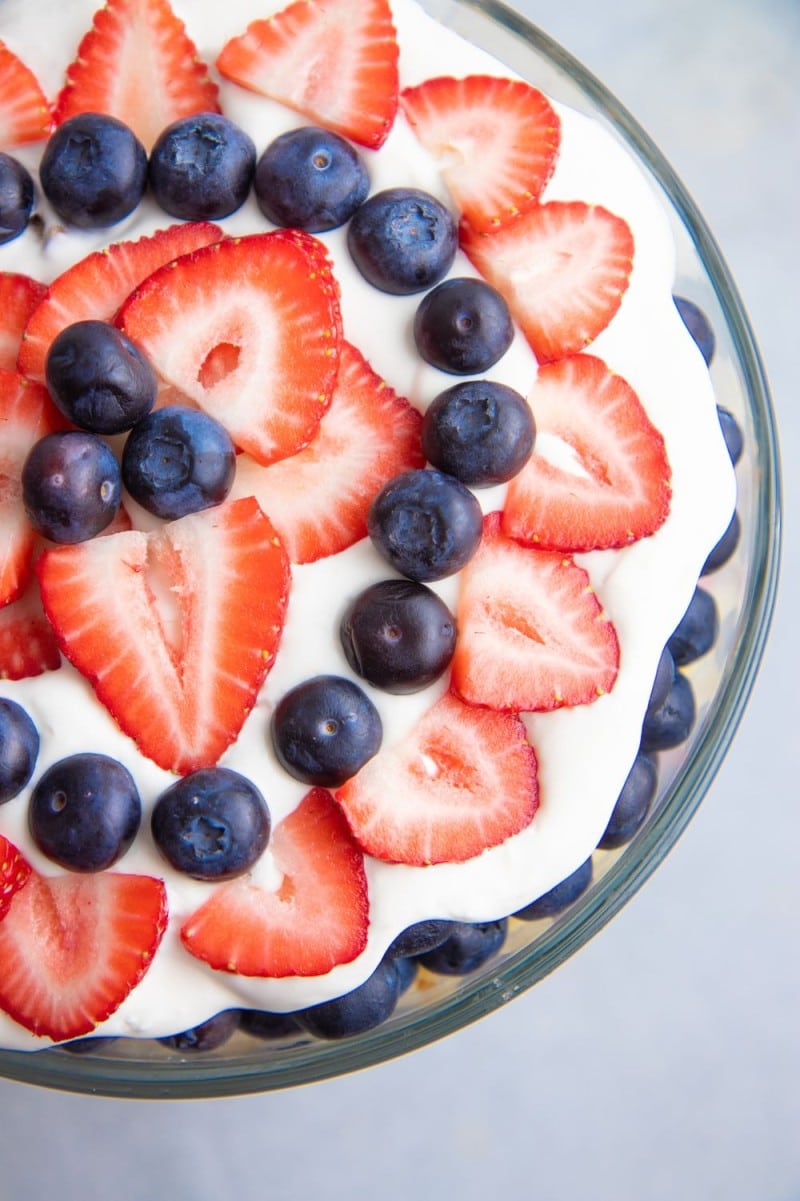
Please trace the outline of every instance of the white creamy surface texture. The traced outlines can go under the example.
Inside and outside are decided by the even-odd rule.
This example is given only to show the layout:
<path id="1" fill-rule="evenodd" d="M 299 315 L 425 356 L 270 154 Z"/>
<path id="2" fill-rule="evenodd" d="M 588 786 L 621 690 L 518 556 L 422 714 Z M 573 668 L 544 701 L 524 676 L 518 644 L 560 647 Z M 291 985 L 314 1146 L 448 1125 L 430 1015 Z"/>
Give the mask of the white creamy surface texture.
<path id="1" fill-rule="evenodd" d="M 341 994 L 362 982 L 376 966 L 392 938 L 410 923 L 427 917 L 484 920 L 505 916 L 556 884 L 584 861 L 602 834 L 638 747 L 641 721 L 662 647 L 687 607 L 704 560 L 728 523 L 734 502 L 734 477 L 719 429 L 709 376 L 671 301 L 674 253 L 667 219 L 649 182 L 619 143 L 594 121 L 556 105 L 563 127 L 558 165 L 543 198 L 599 203 L 629 222 L 636 244 L 631 285 L 611 326 L 588 348 L 630 382 L 665 439 L 672 470 L 673 499 L 670 516 L 658 534 L 621 551 L 580 556 L 621 641 L 620 673 L 613 691 L 589 706 L 525 718 L 539 762 L 541 805 L 529 829 L 466 864 L 416 868 L 367 860 L 370 901 L 369 946 L 357 960 L 316 979 L 254 980 L 213 971 L 182 949 L 178 933 L 183 920 L 209 895 L 210 885 L 182 877 L 167 867 L 152 843 L 148 818 L 156 797 L 173 778 L 140 756 L 70 665 L 32 680 L 4 683 L 1 692 L 25 705 L 41 732 L 41 751 L 34 778 L 64 755 L 92 749 L 115 756 L 134 773 L 145 810 L 139 836 L 117 869 L 160 876 L 168 882 L 170 925 L 145 979 L 98 1033 L 158 1036 L 185 1029 L 232 1005 L 288 1011 Z M 337 557 L 295 569 L 287 621 L 276 663 L 239 739 L 220 762 L 254 778 L 265 795 L 275 825 L 298 803 L 307 789 L 285 775 L 272 754 L 267 733 L 272 706 L 291 685 L 324 670 L 352 676 L 338 642 L 337 623 L 350 597 L 389 571 L 366 540 Z M 422 409 L 453 379 L 422 363 L 414 351 L 410 324 L 420 297 L 389 297 L 368 286 L 351 266 L 341 230 L 324 235 L 341 286 L 344 332 L 392 387 Z M 61 0 L 56 10 L 45 0 L 2 0 L 0 36 L 34 71 L 48 96 L 55 96 L 98 0 Z M 505 67 L 433 22 L 412 0 L 391 0 L 401 48 L 401 87 L 441 73 L 511 75 Z M 55 234 L 43 246 L 33 229 L 0 250 L 0 270 L 24 272 L 45 282 L 95 248 L 172 223 L 149 200 L 110 232 Z M 225 40 L 243 31 L 249 21 L 284 7 L 271 0 L 172 0 L 204 60 L 212 64 Z M 382 150 L 364 151 L 374 191 L 397 185 L 422 187 L 448 200 L 436 164 L 418 143 L 400 114 Z M 278 105 L 220 80 L 222 110 L 251 133 L 259 154 L 280 131 L 308 122 Z M 380 711 L 386 745 L 399 738 L 446 688 L 446 680 L 410 697 L 393 697 L 363 685 Z M 41 856 L 27 833 L 28 790 L 0 809 L 0 831 L 19 847 L 37 870 L 53 875 L 61 870 Z M 520 335 L 491 375 L 528 395 L 535 380 L 536 361 Z M 270 229 L 252 198 L 236 215 L 220 223 L 230 233 Z M 0 1045 L 23 1048 L 46 1046 L 0 1013 Z M 270 888 L 281 880 L 268 850 L 252 874 Z M 502 506 L 502 488 L 477 494 L 486 513 Z M 457 579 L 434 586 L 455 607 Z M 460 252 L 450 275 L 476 274 Z M 19 153 L 33 168 L 41 147 Z"/>

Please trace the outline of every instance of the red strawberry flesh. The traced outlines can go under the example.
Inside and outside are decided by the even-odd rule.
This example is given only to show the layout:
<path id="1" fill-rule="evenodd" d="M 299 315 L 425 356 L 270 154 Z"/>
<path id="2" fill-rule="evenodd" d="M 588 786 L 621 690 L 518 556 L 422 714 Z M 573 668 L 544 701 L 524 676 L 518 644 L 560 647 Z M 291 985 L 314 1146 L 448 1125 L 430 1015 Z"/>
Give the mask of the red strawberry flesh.
<path id="1" fill-rule="evenodd" d="M 11 49 L 0 40 L 0 146 L 4 151 L 15 146 L 47 138 L 52 123 L 49 104 L 34 74 Z"/>

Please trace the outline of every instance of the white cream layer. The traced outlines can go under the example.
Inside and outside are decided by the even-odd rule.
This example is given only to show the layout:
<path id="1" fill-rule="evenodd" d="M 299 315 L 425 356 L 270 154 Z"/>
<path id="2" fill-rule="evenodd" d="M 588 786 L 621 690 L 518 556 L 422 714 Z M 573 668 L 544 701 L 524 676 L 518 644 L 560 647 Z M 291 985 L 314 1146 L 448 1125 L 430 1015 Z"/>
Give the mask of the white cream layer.
<path id="1" fill-rule="evenodd" d="M 547 890 L 580 865 L 599 841 L 638 747 L 641 722 L 661 649 L 687 607 L 705 557 L 728 524 L 736 485 L 719 429 L 709 376 L 671 301 L 675 253 L 665 213 L 649 182 L 621 144 L 596 122 L 558 105 L 563 140 L 556 170 L 543 199 L 581 200 L 603 205 L 629 222 L 637 248 L 630 287 L 611 326 L 589 348 L 629 381 L 667 442 L 674 493 L 670 518 L 657 534 L 624 550 L 580 557 L 620 637 L 622 665 L 614 690 L 591 706 L 527 718 L 540 766 L 541 807 L 528 830 L 466 864 L 415 868 L 367 860 L 370 900 L 369 946 L 356 961 L 315 979 L 253 980 L 213 971 L 183 950 L 177 934 L 183 921 L 209 894 L 210 885 L 186 879 L 169 869 L 154 847 L 148 826 L 152 804 L 172 777 L 141 757 L 70 665 L 32 680 L 3 684 L 1 691 L 29 709 L 43 740 L 35 777 L 64 755 L 91 749 L 113 755 L 133 771 L 145 811 L 140 833 L 117 869 L 163 876 L 169 889 L 170 926 L 146 978 L 98 1032 L 153 1037 L 188 1028 L 231 1005 L 290 1011 L 340 994 L 360 984 L 374 969 L 392 938 L 413 921 L 433 917 L 473 921 L 503 917 Z M 272 706 L 291 685 L 324 670 L 352 676 L 337 639 L 338 621 L 349 599 L 364 586 L 389 574 L 366 540 L 337 557 L 294 570 L 289 615 L 275 666 L 238 741 L 222 760 L 259 783 L 276 824 L 297 804 L 307 789 L 284 774 L 271 753 L 267 731 Z M 341 286 L 345 334 L 394 388 L 422 409 L 453 379 L 422 363 L 414 351 L 410 324 L 420 297 L 388 297 L 367 285 L 350 263 L 342 230 L 324 235 Z M 56 10 L 47 0 L 2 0 L 0 37 L 33 69 L 49 97 L 55 95 L 99 0 L 61 0 Z M 130 218 L 100 233 L 58 232 L 45 203 L 40 210 L 53 233 L 44 243 L 33 229 L 0 250 L 0 270 L 20 271 L 47 282 L 79 258 L 113 240 L 138 237 L 172 222 L 147 199 Z M 401 87 L 437 74 L 512 73 L 496 61 L 433 22 L 413 0 L 391 0 L 401 47 Z M 243 31 L 249 21 L 283 7 L 273 0 L 172 0 L 202 56 L 211 65 L 226 39 Z M 381 151 L 365 152 L 374 191 L 397 185 L 422 187 L 448 200 L 437 167 L 400 116 Z M 220 80 L 222 110 L 249 131 L 260 153 L 279 132 L 308 122 L 283 107 Z M 383 719 L 385 746 L 402 735 L 445 689 L 444 681 L 411 697 L 395 697 L 367 688 Z M 0 809 L 0 830 L 45 874 L 60 871 L 40 854 L 27 835 L 28 790 Z M 520 335 L 491 376 L 530 394 L 537 363 Z M 221 225 L 230 233 L 270 228 L 252 199 Z M 18 1049 L 46 1046 L 0 1013 L 0 1044 Z M 280 880 L 268 849 L 253 875 L 270 887 Z M 485 512 L 502 506 L 503 489 L 477 493 Z M 454 608 L 458 580 L 447 580 L 436 589 Z M 476 274 L 460 253 L 451 275 Z M 34 168 L 40 149 L 19 153 Z"/>

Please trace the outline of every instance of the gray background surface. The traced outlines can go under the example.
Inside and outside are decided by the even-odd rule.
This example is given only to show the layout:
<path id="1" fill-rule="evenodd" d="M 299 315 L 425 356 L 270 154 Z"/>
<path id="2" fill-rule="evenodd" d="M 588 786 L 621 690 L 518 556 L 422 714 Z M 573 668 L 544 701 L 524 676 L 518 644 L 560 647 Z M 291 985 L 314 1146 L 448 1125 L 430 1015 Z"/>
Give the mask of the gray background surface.
<path id="1" fill-rule="evenodd" d="M 130 1201 L 155 1195 L 173 1198 L 373 1199 L 522 1197 L 552 1200 L 591 1196 L 606 1201 L 796 1201 L 800 1196 L 800 1045 L 798 947 L 798 742 L 795 725 L 800 589 L 795 521 L 800 509 L 795 458 L 800 445 L 796 359 L 800 265 L 800 6 L 793 0 L 518 0 L 515 6 L 547 30 L 609 85 L 661 147 L 704 213 L 739 284 L 771 377 L 783 448 L 786 511 L 783 578 L 770 646 L 741 730 L 699 814 L 664 865 L 607 929 L 558 972 L 503 1010 L 436 1046 L 348 1078 L 278 1094 L 216 1102 L 140 1103 L 73 1097 L 0 1082 L 0 1201 L 57 1196 L 63 1201 L 99 1194 Z"/>

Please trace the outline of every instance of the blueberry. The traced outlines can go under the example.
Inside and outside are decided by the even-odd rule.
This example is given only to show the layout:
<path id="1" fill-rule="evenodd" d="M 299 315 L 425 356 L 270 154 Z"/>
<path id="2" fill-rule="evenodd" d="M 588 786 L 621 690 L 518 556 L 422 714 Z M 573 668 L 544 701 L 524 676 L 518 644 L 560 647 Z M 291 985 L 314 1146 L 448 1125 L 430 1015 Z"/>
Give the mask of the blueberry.
<path id="1" fill-rule="evenodd" d="M 39 735 L 35 725 L 25 709 L 16 702 L 7 698 L 0 698 L 0 804 L 9 801 L 22 790 L 31 778 L 39 752 Z"/>
<path id="2" fill-rule="evenodd" d="M 690 684 L 685 675 L 678 671 L 666 700 L 659 707 L 648 712 L 643 723 L 641 743 L 641 749 L 645 751 L 655 751 L 671 749 L 679 745 L 687 739 L 694 724 L 696 711 L 694 695 Z"/>
<path id="3" fill-rule="evenodd" d="M 465 277 L 446 280 L 427 294 L 417 308 L 413 329 L 415 342 L 420 355 L 431 365 L 450 374 L 469 375 L 484 372 L 498 362 L 509 348 L 514 336 L 513 325 L 506 302 L 500 293 L 482 280 Z"/>
<path id="4" fill-rule="evenodd" d="M 79 114 L 65 121 L 50 137 L 40 163 L 40 181 L 46 196 L 60 217 L 69 224 L 88 229 L 110 226 L 127 216 L 140 203 L 147 181 L 147 156 L 144 148 L 130 128 L 112 116 L 89 112 Z"/>
<path id="5" fill-rule="evenodd" d="M 402 959 L 407 957 L 421 955 L 438 947 L 448 938 L 453 929 L 454 923 L 446 920 L 429 919 L 418 922 L 406 928 L 394 939 L 387 951 L 387 957 Z"/>
<path id="6" fill-rule="evenodd" d="M 227 216 L 241 207 L 248 195 L 255 171 L 256 151 L 252 139 L 231 120 L 219 113 L 201 112 L 180 119 L 172 123 L 160 134 L 151 151 L 149 163 L 149 183 L 158 205 L 170 215 L 189 221 L 216 220 Z"/>
<path id="7" fill-rule="evenodd" d="M 10 242 L 23 233 L 27 227 L 33 206 L 35 195 L 33 180 L 26 168 L 16 159 L 4 153 L 0 153 L 0 245 Z"/>
<path id="8" fill-rule="evenodd" d="M 401 958 L 397 958 L 394 962 L 398 980 L 398 994 L 401 995 L 407 991 L 413 984 L 418 973 L 418 964 L 416 960 L 410 957 L 405 957 Z"/>
<path id="9" fill-rule="evenodd" d="M 354 775 L 379 749 L 382 737 L 381 721 L 375 706 L 358 686 L 347 679 L 331 675 L 321 675 L 301 683 L 284 695 L 275 708 L 272 724 L 272 739 L 276 755 L 287 773 L 304 782 L 325 787 L 337 787 Z"/>
<path id="10" fill-rule="evenodd" d="M 419 956 L 417 961 L 434 973 L 449 975 L 466 975 L 485 964 L 502 947 L 507 931 L 507 918 L 496 921 L 480 923 L 454 923 L 447 939 L 437 947 Z"/>
<path id="11" fill-rule="evenodd" d="M 354 599 L 342 619 L 340 633 L 343 648 L 352 670 L 375 686 L 396 694 L 414 692 L 433 682 L 448 668 L 455 649 L 456 633 L 455 620 L 444 602 L 425 585 L 409 580 L 391 580 L 377 583 L 367 588 Z"/>
<path id="12" fill-rule="evenodd" d="M 744 438 L 742 430 L 734 415 L 727 409 L 718 405 L 717 410 L 718 418 L 725 442 L 732 463 L 735 467 L 742 455 L 744 446 Z"/>
<path id="13" fill-rule="evenodd" d="M 299 228 L 311 233 L 327 231 L 343 225 L 365 201 L 369 190 L 369 177 L 363 160 L 350 143 L 331 131 L 313 126 L 306 126 L 285 133 L 273 141 L 263 153 L 256 166 L 254 186 L 258 203 L 265 216 L 277 226 Z"/>
<path id="14" fill-rule="evenodd" d="M 411 470 L 391 479 L 376 496 L 368 513 L 368 532 L 376 548 L 399 573 L 421 582 L 438 580 L 457 572 L 466 564 L 476 551 L 482 535 L 482 514 L 478 502 L 469 490 L 452 476 L 433 470 Z"/>
<path id="15" fill-rule="evenodd" d="M 686 612 L 667 643 L 676 666 L 686 666 L 708 652 L 715 642 L 719 628 L 719 619 L 717 606 L 714 597 L 699 586 L 695 591 Z"/>
<path id="16" fill-rule="evenodd" d="M 22 472 L 22 493 L 25 510 L 32 525 L 45 537 L 57 543 L 68 544 L 84 541 L 102 531 L 113 519 L 119 508 L 121 488 L 119 465 L 108 445 L 95 435 L 80 431 L 67 431 L 47 435 L 34 444 L 25 461 Z"/>
<path id="17" fill-rule="evenodd" d="M 454 476 L 464 484 L 481 487 L 507 482 L 520 471 L 532 453 L 535 437 L 533 414 L 526 400 L 513 389 L 491 381 L 463 381 L 439 394 L 428 408 L 422 424 L 422 447 L 428 461 L 435 467 Z"/>
<path id="18" fill-rule="evenodd" d="M 160 795 L 153 809 L 151 820 L 152 834 L 157 847 L 174 869 L 197 879 L 218 881 L 230 879 L 249 870 L 261 856 L 269 840 L 271 825 L 269 811 L 261 793 L 248 779 L 230 769 L 215 767 L 198 770 L 176 781 Z"/>
<path id="19" fill-rule="evenodd" d="M 656 793 L 658 779 L 657 764 L 653 756 L 644 752 L 640 752 L 634 762 L 617 800 L 605 831 L 598 844 L 601 849 L 615 849 L 629 842 L 645 820 Z"/>
<path id="20" fill-rule="evenodd" d="M 163 1045 L 182 1052 L 192 1053 L 213 1051 L 227 1043 L 239 1027 L 240 1014 L 238 1010 L 232 1009 L 220 1012 L 197 1026 L 173 1035 L 159 1038 L 158 1042 Z"/>
<path id="21" fill-rule="evenodd" d="M 107 323 L 96 320 L 85 320 L 69 325 L 56 336 L 47 354 L 45 369 L 47 386 L 57 407 L 74 424 L 93 433 L 114 434 L 128 430 L 151 411 L 156 396 L 158 381 L 154 370 L 139 348 L 123 333 Z"/>
<path id="22" fill-rule="evenodd" d="M 31 795 L 29 811 L 29 827 L 32 838 L 44 855 L 62 866 L 77 872 L 95 872 L 105 870 L 120 859 L 131 845 L 139 828 L 141 817 L 141 800 L 132 776 L 122 764 L 106 755 L 91 753 L 78 753 L 56 762 L 39 778 Z"/>
<path id="23" fill-rule="evenodd" d="M 384 959 L 372 975 L 362 985 L 340 997 L 299 1011 L 296 1016 L 302 1027 L 317 1037 L 330 1040 L 356 1035 L 376 1027 L 392 1015 L 399 997 L 401 979 L 393 960 Z"/>
<path id="24" fill-rule="evenodd" d="M 527 921 L 537 920 L 554 917 L 562 912 L 585 892 L 591 883 L 593 868 L 590 856 L 573 872 L 555 886 L 535 900 L 515 913 L 516 918 Z"/>
<path id="25" fill-rule="evenodd" d="M 669 646 L 665 646 L 662 651 L 656 671 L 647 709 L 647 713 L 660 707 L 666 699 L 674 681 L 676 668 Z"/>
<path id="26" fill-rule="evenodd" d="M 674 302 L 683 321 L 701 353 L 707 365 L 710 365 L 715 351 L 716 343 L 714 332 L 706 315 L 696 303 L 684 297 L 674 296 Z"/>
<path id="27" fill-rule="evenodd" d="M 225 499 L 232 485 L 235 473 L 236 451 L 230 436 L 220 423 L 200 410 L 174 405 L 156 409 L 136 425 L 126 441 L 122 458 L 122 478 L 130 495 L 148 511 L 162 518 L 173 519 L 217 505 Z"/>
<path id="28" fill-rule="evenodd" d="M 701 576 L 705 576 L 714 572 L 726 564 L 736 551 L 741 537 L 741 524 L 738 512 L 734 512 L 726 530 L 708 556 L 701 571 Z"/>
<path id="29" fill-rule="evenodd" d="M 105 1049 L 117 1041 L 116 1036 L 88 1036 L 69 1041 L 59 1045 L 58 1050 L 77 1055 L 87 1055 L 94 1054 Z"/>
<path id="30" fill-rule="evenodd" d="M 393 188 L 373 195 L 356 212 L 349 225 L 347 238 L 350 254 L 362 275 L 375 287 L 390 294 L 405 295 L 425 290 L 444 278 L 453 263 L 458 243 L 456 222 L 450 211 L 429 193 L 410 188 Z"/>
<path id="31" fill-rule="evenodd" d="M 301 1029 L 293 1013 L 275 1013 L 267 1011 L 253 1010 L 241 1010 L 240 1015 L 240 1027 L 242 1031 L 256 1038 L 267 1040 L 279 1039 L 297 1034 Z"/>

